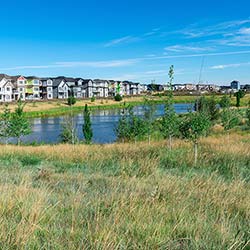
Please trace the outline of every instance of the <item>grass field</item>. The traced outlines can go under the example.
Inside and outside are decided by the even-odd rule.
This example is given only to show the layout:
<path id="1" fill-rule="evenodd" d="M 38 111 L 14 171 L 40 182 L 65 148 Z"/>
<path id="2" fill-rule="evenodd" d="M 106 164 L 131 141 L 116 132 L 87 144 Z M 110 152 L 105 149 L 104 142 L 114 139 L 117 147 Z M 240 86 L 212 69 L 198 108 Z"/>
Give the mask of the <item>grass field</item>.
<path id="1" fill-rule="evenodd" d="M 139 105 L 144 103 L 145 96 L 141 96 L 139 97 L 130 97 L 124 98 L 122 102 L 117 102 L 111 99 L 98 99 L 93 102 L 87 99 L 83 100 L 78 100 L 75 105 L 71 108 L 67 104 L 67 100 L 57 100 L 41 102 L 28 102 L 25 106 L 24 110 L 28 117 L 40 117 L 55 116 L 64 115 L 72 111 L 76 113 L 81 112 L 86 103 L 92 109 L 103 109 L 120 108 L 124 102 L 129 103 L 132 105 Z M 174 96 L 174 103 L 194 103 L 198 96 Z M 167 97 L 158 97 L 149 97 L 156 103 L 165 103 Z M 250 95 L 247 95 L 241 100 L 242 106 L 247 106 L 250 99 Z M 17 105 L 13 103 L 8 107 L 13 111 Z M 231 104 L 235 106 L 235 97 L 231 97 Z M 222 96 L 215 96 L 216 100 L 219 101 Z M 2 104 L 2 108 L 0 108 L 0 111 L 3 111 L 4 106 Z"/>
<path id="2" fill-rule="evenodd" d="M 241 135 L 234 133 L 229 138 L 219 135 L 202 139 L 198 164 L 194 167 L 192 145 L 177 139 L 174 143 L 174 148 L 170 153 L 165 141 L 153 142 L 149 145 L 145 142 L 135 144 L 93 145 L 50 145 L 33 147 L 29 146 L 0 146 L 0 249 L 180 249 L 250 249 L 250 135 Z"/>

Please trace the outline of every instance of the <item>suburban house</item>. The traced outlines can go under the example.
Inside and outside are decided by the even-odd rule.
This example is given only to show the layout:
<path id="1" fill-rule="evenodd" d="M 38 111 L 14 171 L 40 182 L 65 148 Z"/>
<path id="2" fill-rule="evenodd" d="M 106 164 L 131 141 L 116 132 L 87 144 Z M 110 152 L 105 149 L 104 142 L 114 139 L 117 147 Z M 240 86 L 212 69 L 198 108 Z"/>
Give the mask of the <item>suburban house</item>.
<path id="1" fill-rule="evenodd" d="M 0 74 L 0 102 L 10 102 L 17 99 L 18 98 L 17 93 L 15 90 L 15 87 L 10 76 L 4 74 Z"/>
<path id="2" fill-rule="evenodd" d="M 109 83 L 108 90 L 108 95 L 110 96 L 114 96 L 118 94 L 120 94 L 122 97 L 125 93 L 125 89 L 123 83 L 124 82 L 119 81 L 109 80 L 108 83 Z"/>
<path id="3" fill-rule="evenodd" d="M 229 94 L 233 92 L 233 89 L 229 86 L 221 86 L 220 89 L 220 93 L 227 94 Z"/>
<path id="4" fill-rule="evenodd" d="M 67 99 L 69 95 L 70 89 L 70 87 L 68 86 L 64 77 L 58 77 L 53 79 L 53 98 L 62 99 Z"/>
<path id="5" fill-rule="evenodd" d="M 71 94 L 76 98 L 86 98 L 87 96 L 87 92 L 85 88 L 83 82 L 84 84 L 84 79 L 80 78 L 76 78 L 75 80 L 74 78 L 74 85 L 70 86 L 71 88 Z"/>
<path id="6" fill-rule="evenodd" d="M 26 84 L 26 78 L 24 76 L 18 75 L 20 76 L 15 76 L 11 77 L 13 85 L 15 86 L 15 91 L 18 96 L 18 100 L 20 98 L 23 100 L 25 100 Z"/>
<path id="7" fill-rule="evenodd" d="M 235 80 L 233 81 L 232 81 L 230 85 L 231 85 L 231 89 L 234 91 L 236 91 L 240 90 L 240 82 Z"/>
<path id="8" fill-rule="evenodd" d="M 25 92 L 25 100 L 39 100 L 40 98 L 40 79 L 34 76 L 28 76 L 30 77 L 26 77 Z"/>
<path id="9" fill-rule="evenodd" d="M 160 91 L 158 92 L 164 91 L 164 85 L 152 83 L 147 86 L 147 87 L 149 91 Z"/>
<path id="10" fill-rule="evenodd" d="M 92 90 L 93 96 L 98 97 L 108 97 L 108 81 L 104 80 L 96 79 L 94 81 L 93 79 L 92 86 Z"/>
<path id="11" fill-rule="evenodd" d="M 244 84 L 246 85 L 241 85 L 241 89 L 247 92 L 250 92 L 250 84 Z"/>
<path id="12" fill-rule="evenodd" d="M 93 97 L 92 86 L 93 88 L 93 81 L 90 79 L 82 79 L 82 88 L 84 97 L 91 98 Z"/>
<path id="13" fill-rule="evenodd" d="M 41 78 L 40 81 L 41 82 L 40 87 L 40 98 L 43 99 L 53 99 L 53 79 L 51 78 Z"/>

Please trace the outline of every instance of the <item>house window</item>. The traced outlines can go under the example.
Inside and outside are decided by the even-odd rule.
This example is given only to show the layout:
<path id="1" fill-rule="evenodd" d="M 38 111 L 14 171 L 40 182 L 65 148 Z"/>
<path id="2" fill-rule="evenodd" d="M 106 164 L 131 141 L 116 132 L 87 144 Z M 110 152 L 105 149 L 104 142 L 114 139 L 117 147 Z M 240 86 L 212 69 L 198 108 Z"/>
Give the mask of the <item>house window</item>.
<path id="1" fill-rule="evenodd" d="M 10 87 L 7 87 L 6 90 L 9 91 L 10 91 Z"/>
<path id="2" fill-rule="evenodd" d="M 48 87 L 47 89 L 48 91 L 52 91 L 52 87 Z"/>
<path id="3" fill-rule="evenodd" d="M 36 79 L 32 82 L 34 82 L 34 85 L 39 85 L 39 80 Z"/>
<path id="4" fill-rule="evenodd" d="M 52 95 L 50 94 L 48 94 L 48 98 L 52 98 Z"/>
<path id="5" fill-rule="evenodd" d="M 39 91 L 39 88 L 34 88 L 34 91 Z"/>

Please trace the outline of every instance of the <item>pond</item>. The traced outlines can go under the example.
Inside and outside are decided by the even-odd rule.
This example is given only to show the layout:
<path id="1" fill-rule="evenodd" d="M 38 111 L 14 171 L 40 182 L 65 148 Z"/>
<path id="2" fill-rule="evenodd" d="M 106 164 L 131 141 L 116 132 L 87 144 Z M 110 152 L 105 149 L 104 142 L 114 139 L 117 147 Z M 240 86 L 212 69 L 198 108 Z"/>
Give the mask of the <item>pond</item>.
<path id="1" fill-rule="evenodd" d="M 32 132 L 30 135 L 22 137 L 22 142 L 27 143 L 47 143 L 52 144 L 61 142 L 60 135 L 63 123 L 65 118 L 63 115 L 59 117 L 37 118 L 31 119 Z M 120 109 L 111 109 L 109 110 L 96 110 L 92 111 L 91 117 L 93 133 L 93 142 L 102 144 L 111 143 L 116 140 L 116 136 L 114 131 L 120 117 Z M 74 122 L 77 128 L 78 138 L 83 141 L 82 127 L 83 123 L 83 114 L 81 113 L 74 116 Z M 191 105 L 189 104 L 175 104 L 174 106 L 177 113 L 186 113 L 190 109 Z M 156 116 L 158 117 L 164 114 L 164 105 L 156 105 Z M 134 113 L 139 116 L 143 115 L 144 106 L 134 106 Z M 15 139 L 11 138 L 8 142 L 16 143 Z"/>

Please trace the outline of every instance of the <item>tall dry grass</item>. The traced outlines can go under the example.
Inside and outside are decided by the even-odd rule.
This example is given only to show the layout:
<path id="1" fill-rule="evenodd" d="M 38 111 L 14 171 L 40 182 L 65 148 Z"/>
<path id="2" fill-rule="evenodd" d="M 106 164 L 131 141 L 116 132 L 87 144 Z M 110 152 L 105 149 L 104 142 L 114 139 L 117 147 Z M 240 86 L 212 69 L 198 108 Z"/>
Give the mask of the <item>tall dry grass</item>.
<path id="1" fill-rule="evenodd" d="M 230 144 L 224 142 L 221 136 L 202 139 L 200 147 L 199 165 L 193 166 L 192 145 L 181 141 L 175 141 L 173 151 L 169 152 L 165 142 L 153 142 L 150 146 L 146 143 L 110 145 L 101 146 L 95 145 L 88 146 L 82 145 L 75 146 L 65 145 L 30 147 L 0 146 L 0 249 L 249 249 L 250 195 L 250 154 L 250 137 L 233 134 L 230 138 Z"/>

